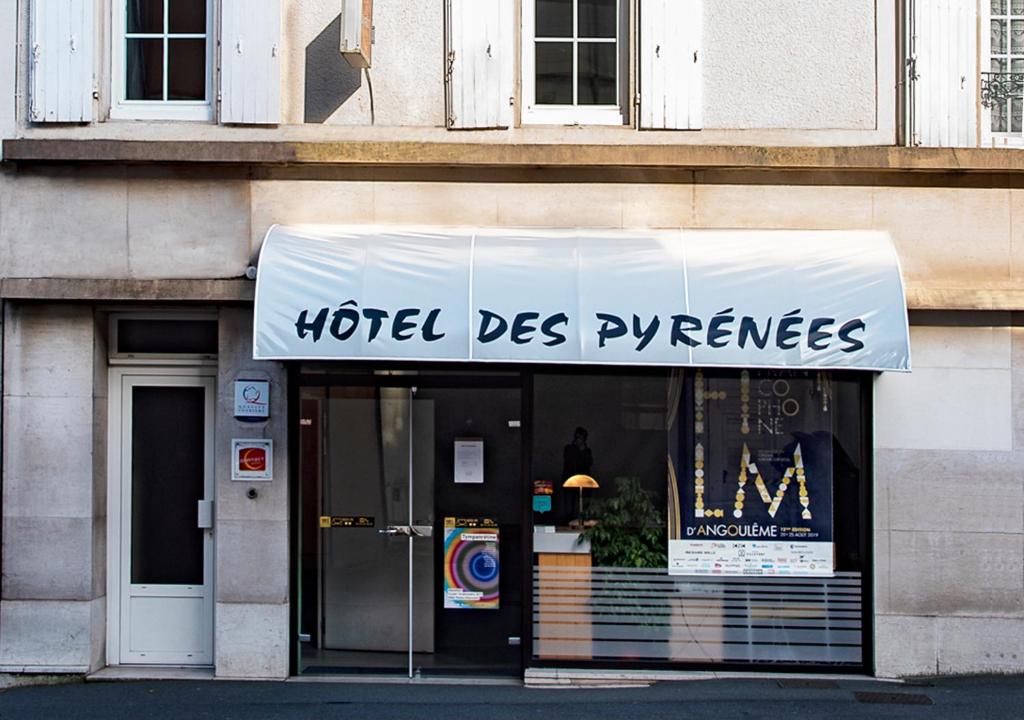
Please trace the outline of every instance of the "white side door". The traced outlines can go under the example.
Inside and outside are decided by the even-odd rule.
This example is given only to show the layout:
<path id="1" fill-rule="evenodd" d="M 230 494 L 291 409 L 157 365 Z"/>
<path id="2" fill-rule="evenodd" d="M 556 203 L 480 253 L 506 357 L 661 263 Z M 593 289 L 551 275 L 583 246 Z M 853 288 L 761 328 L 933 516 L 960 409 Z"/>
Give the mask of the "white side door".
<path id="1" fill-rule="evenodd" d="M 210 370 L 175 369 L 171 370 L 113 369 L 111 380 L 111 409 L 119 417 L 111 417 L 110 565 L 112 607 L 109 662 L 124 664 L 210 665 L 213 661 L 213 537 L 212 522 L 215 380 Z"/>

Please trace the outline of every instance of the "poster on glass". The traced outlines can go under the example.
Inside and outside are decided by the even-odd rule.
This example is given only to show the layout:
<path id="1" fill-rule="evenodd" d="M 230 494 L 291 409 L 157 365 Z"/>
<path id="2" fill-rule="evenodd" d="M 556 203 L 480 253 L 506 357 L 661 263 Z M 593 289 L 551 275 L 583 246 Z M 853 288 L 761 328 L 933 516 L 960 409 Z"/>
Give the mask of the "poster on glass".
<path id="1" fill-rule="evenodd" d="M 725 374 L 698 370 L 693 374 L 692 407 L 685 410 L 690 422 L 680 423 L 674 478 L 679 520 L 669 540 L 669 573 L 678 575 L 765 576 L 830 576 L 834 573 L 833 516 L 833 413 L 829 375 L 823 372 L 754 370 Z"/>

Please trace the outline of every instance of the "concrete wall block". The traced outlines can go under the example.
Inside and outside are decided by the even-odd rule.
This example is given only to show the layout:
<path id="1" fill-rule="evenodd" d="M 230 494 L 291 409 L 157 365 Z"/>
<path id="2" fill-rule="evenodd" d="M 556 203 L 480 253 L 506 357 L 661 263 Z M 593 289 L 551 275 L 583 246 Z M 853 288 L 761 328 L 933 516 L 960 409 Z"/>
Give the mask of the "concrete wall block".
<path id="1" fill-rule="evenodd" d="M 1012 447 L 1011 375 L 1010 370 L 984 369 L 916 368 L 912 374 L 884 373 L 875 382 L 875 444 L 877 448 L 1010 451 Z"/>
<path id="2" fill-rule="evenodd" d="M 501 209 L 503 197 L 509 194 L 494 184 L 467 184 L 440 182 L 422 183 L 400 182 L 381 182 L 374 185 L 374 221 L 383 224 L 473 225 L 492 226 L 499 223 L 503 216 Z M 560 193 L 556 188 L 549 188 L 549 192 Z M 573 186 L 558 186 L 568 188 Z"/>
<path id="3" fill-rule="evenodd" d="M 94 328 L 91 308 L 85 305 L 20 304 L 10 306 L 5 336 L 4 371 L 4 395 L 11 396 L 84 397 L 93 394 L 93 348 Z"/>
<path id="4" fill-rule="evenodd" d="M 892 530 L 890 534 L 890 549 L 891 605 L 893 612 L 911 615 L 959 615 L 1024 617 L 1024 535 L 1018 534 L 950 532 L 909 532 Z M 955 526 L 956 517 L 943 516 Z"/>
<path id="5" fill-rule="evenodd" d="M 283 679 L 289 675 L 289 644 L 288 640 L 289 616 L 289 604 L 221 603 L 216 604 L 215 659 L 215 673 L 218 678 L 235 679 Z"/>
<path id="6" fill-rule="evenodd" d="M 821 0 L 812 4 L 798 0 L 754 0 L 741 3 L 714 3 L 714 12 L 706 12 L 704 21 L 705 77 L 705 97 L 720 100 L 705 103 L 705 126 L 717 128 L 834 128 L 873 129 L 876 122 L 876 79 L 875 0 Z M 841 88 L 836 88 L 835 79 L 842 77 Z"/>
<path id="7" fill-rule="evenodd" d="M 876 529 L 873 536 L 874 541 L 873 548 L 874 571 L 873 575 L 874 581 L 874 613 L 883 614 L 891 612 L 891 598 L 890 594 L 891 578 L 890 539 L 888 531 Z"/>
<path id="8" fill-rule="evenodd" d="M 251 183 L 252 213 L 252 249 L 257 251 L 266 233 L 273 224 L 303 224 L 314 223 L 337 224 L 368 224 L 374 222 L 374 187 L 372 183 L 362 182 L 325 181 L 308 180 L 302 181 L 256 180 Z"/>
<path id="9" fill-rule="evenodd" d="M 912 359 L 914 369 L 927 368 L 961 368 L 1004 369 L 1012 367 L 1010 313 L 1006 312 L 986 313 L 986 319 L 992 326 L 978 327 L 923 326 L 914 324 L 910 329 Z"/>
<path id="10" fill-rule="evenodd" d="M 218 519 L 216 535 L 217 570 L 216 595 L 218 602 L 275 604 L 287 602 L 289 589 L 288 531 L 286 523 L 273 521 L 243 521 Z"/>
<path id="11" fill-rule="evenodd" d="M 93 494 L 92 453 L 93 446 L 92 397 L 8 397 L 4 403 L 5 448 L 4 454 L 3 513 L 5 517 L 61 517 L 90 518 L 93 514 Z"/>
<path id="12" fill-rule="evenodd" d="M 938 644 L 936 622 L 935 618 L 894 615 L 878 615 L 875 619 L 875 673 L 880 677 L 895 677 L 933 675 L 937 674 Z"/>
<path id="13" fill-rule="evenodd" d="M 124 278 L 128 276 L 127 213 L 127 187 L 123 168 L 88 168 L 80 166 L 58 166 L 19 171 L 11 180 L 0 186 L 0 205 L 3 209 L 3 220 L 0 224 L 0 245 L 8 248 L 6 269 L 10 277 Z"/>
<path id="14" fill-rule="evenodd" d="M 134 278 L 217 278 L 242 276 L 249 262 L 250 218 L 248 184 L 245 180 L 209 179 L 194 177 L 176 179 L 168 173 L 155 174 L 148 170 L 130 170 L 128 184 L 128 238 L 130 275 Z"/>
<path id="15" fill-rule="evenodd" d="M 938 653 L 938 669 L 941 674 L 1012 673 L 1017 674 L 1024 672 L 1024 619 L 991 618 L 942 617 L 937 619 Z"/>
<path id="16" fill-rule="evenodd" d="M 875 455 L 875 484 L 884 488 L 884 500 L 876 493 L 876 508 L 885 501 L 888 527 L 895 530 L 924 531 L 949 529 L 949 518 L 955 518 L 955 529 L 959 532 L 983 532 L 1024 533 L 1024 483 L 1020 478 L 1015 455 L 1007 452 L 970 452 L 879 449 Z"/>
<path id="17" fill-rule="evenodd" d="M 778 185 L 699 184 L 695 186 L 695 227 L 705 228 L 828 229 L 866 229 L 871 227 L 872 219 L 871 189 L 859 187 L 786 186 Z"/>
<path id="18" fill-rule="evenodd" d="M 49 667 L 89 669 L 93 659 L 94 615 L 98 601 L 6 601 L 0 602 L 0 666 L 45 668 Z"/>
<path id="19" fill-rule="evenodd" d="M 504 186 L 505 191 L 499 191 L 497 198 L 497 224 L 501 226 L 549 227 L 553 224 L 564 227 L 588 227 L 623 228 L 624 214 L 621 189 L 614 184 L 598 183 L 569 183 L 553 184 L 531 183 L 529 184 Z M 553 223 L 552 218 L 557 218 L 557 223 Z"/>
<path id="20" fill-rule="evenodd" d="M 217 452 L 215 466 L 217 509 L 218 520 L 265 520 L 286 523 L 288 519 L 288 491 L 287 374 L 282 364 L 252 360 L 252 309 L 228 308 L 221 310 L 219 326 L 219 366 L 216 423 Z M 237 482 L 231 480 L 230 447 L 232 438 L 266 438 L 274 441 L 273 480 L 268 482 Z M 233 418 L 233 384 L 236 379 L 263 379 L 271 381 L 270 420 L 263 422 L 241 422 Z M 257 499 L 249 499 L 246 492 L 251 486 L 259 492 Z"/>
<path id="21" fill-rule="evenodd" d="M 11 600 L 90 600 L 95 597 L 93 578 L 93 522 L 87 518 L 45 517 L 5 517 L 3 525 L 3 598 Z"/>
<path id="22" fill-rule="evenodd" d="M 98 670 L 107 665 L 106 648 L 107 611 L 106 596 L 99 597 L 91 603 L 91 654 L 90 671 Z"/>
<path id="23" fill-rule="evenodd" d="M 899 255 L 905 279 L 911 282 L 928 282 L 931 286 L 977 284 L 979 278 L 996 283 L 1010 281 L 1010 212 L 1009 191 L 1001 189 L 879 187 L 873 190 L 875 227 L 891 232 Z"/>

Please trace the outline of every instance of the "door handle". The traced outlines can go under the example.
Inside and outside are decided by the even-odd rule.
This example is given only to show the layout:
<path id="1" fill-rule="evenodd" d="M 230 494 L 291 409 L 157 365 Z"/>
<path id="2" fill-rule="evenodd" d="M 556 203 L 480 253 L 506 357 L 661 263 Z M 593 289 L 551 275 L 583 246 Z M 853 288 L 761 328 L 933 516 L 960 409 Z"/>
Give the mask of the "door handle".
<path id="1" fill-rule="evenodd" d="M 399 535 L 411 537 L 432 537 L 433 526 L 428 525 L 407 525 L 399 526 L 395 525 L 386 527 L 378 530 L 379 534 L 390 536 L 397 536 Z"/>
<path id="2" fill-rule="evenodd" d="M 210 500 L 199 500 L 197 507 L 197 527 L 200 529 L 213 529 L 214 515 L 213 511 L 214 501 Z"/>

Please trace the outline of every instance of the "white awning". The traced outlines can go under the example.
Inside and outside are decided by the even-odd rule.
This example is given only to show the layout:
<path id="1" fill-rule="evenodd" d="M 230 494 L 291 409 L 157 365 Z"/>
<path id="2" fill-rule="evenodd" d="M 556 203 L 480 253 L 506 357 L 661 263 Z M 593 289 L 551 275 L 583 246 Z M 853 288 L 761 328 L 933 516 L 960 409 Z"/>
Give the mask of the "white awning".
<path id="1" fill-rule="evenodd" d="M 254 358 L 273 359 L 464 361 L 768 368 L 910 370 L 910 357 L 906 306 L 896 253 L 887 234 L 871 231 L 506 229 L 312 226 L 272 227 L 261 250 L 256 291 Z"/>

